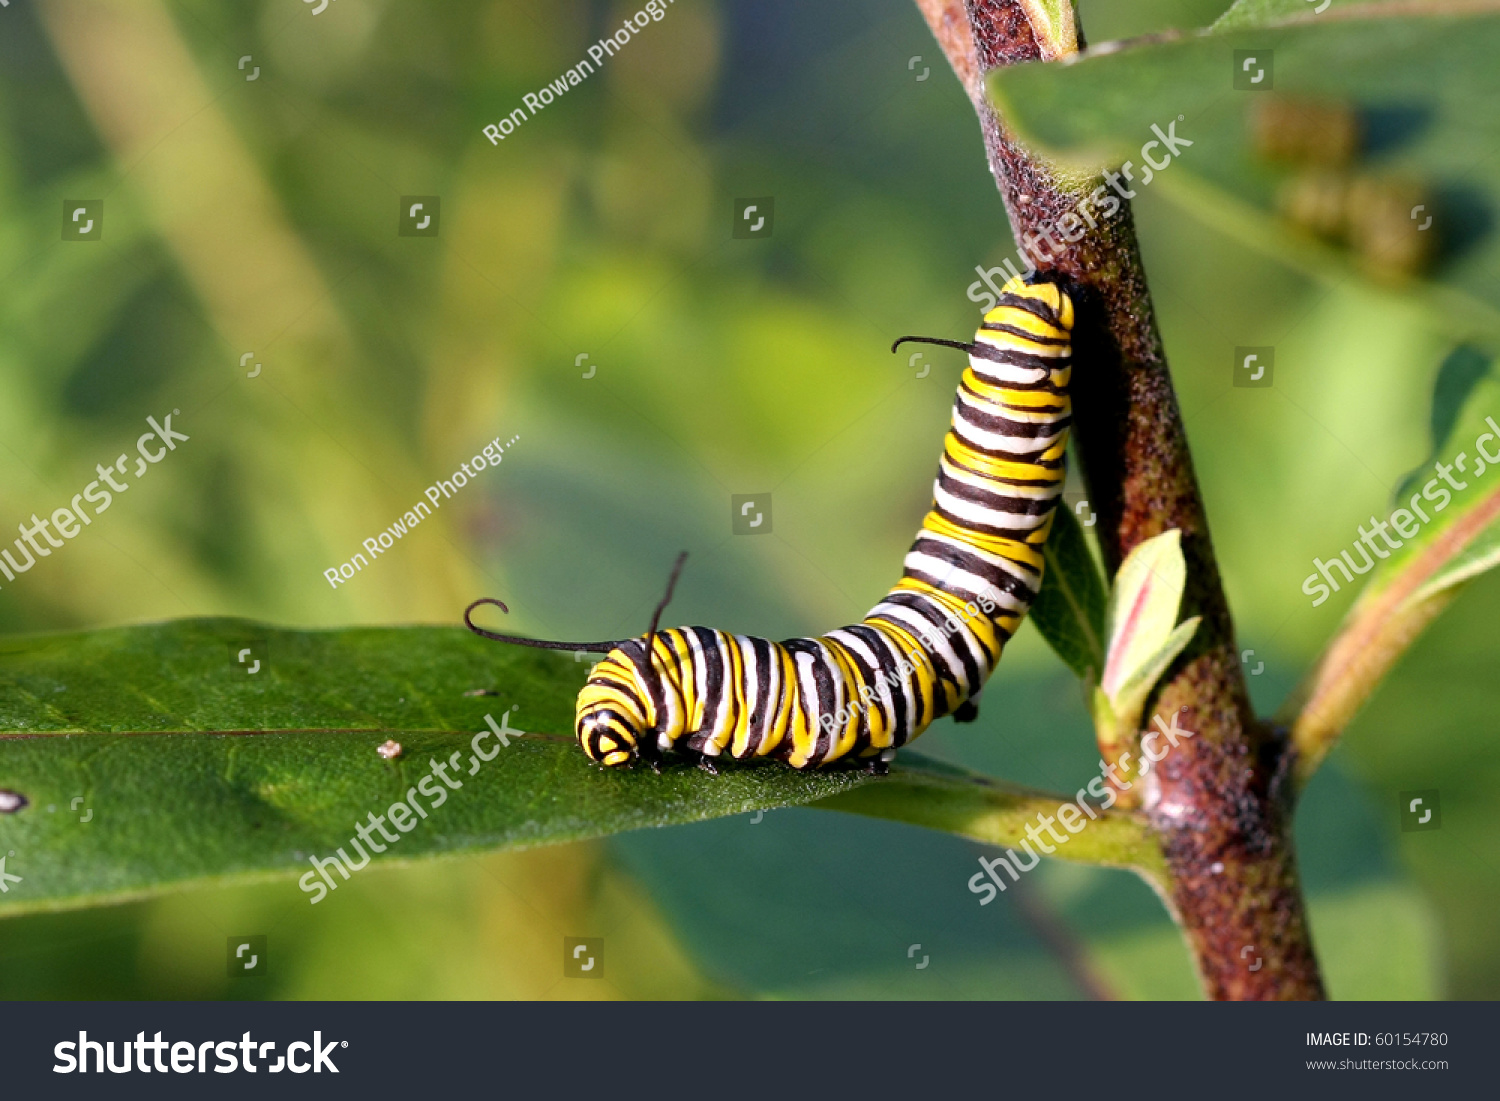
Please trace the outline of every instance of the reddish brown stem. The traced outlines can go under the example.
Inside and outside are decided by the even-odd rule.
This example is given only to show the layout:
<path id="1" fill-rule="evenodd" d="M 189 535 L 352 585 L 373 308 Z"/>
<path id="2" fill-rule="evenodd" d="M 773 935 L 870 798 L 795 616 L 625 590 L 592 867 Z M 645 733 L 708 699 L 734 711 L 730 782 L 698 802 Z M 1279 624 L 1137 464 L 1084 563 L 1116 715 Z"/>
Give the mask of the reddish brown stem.
<path id="1" fill-rule="evenodd" d="M 988 157 L 1018 242 L 1041 268 L 1069 275 L 1076 288 L 1074 401 L 1076 447 L 1098 524 L 1095 530 L 1111 574 L 1135 545 L 1167 530 L 1180 529 L 1188 574 L 1181 615 L 1204 617 L 1193 643 L 1169 671 L 1147 716 L 1180 712 L 1179 725 L 1193 731 L 1145 780 L 1142 804 L 1169 864 L 1168 900 L 1190 940 L 1208 995 L 1220 999 L 1300 999 L 1324 997 L 1299 886 L 1290 832 L 1289 750 L 1285 733 L 1254 720 L 1205 516 L 1138 249 L 1129 206 L 1074 244 L 1042 238 L 1100 182 L 1066 176 L 1023 149 L 984 97 L 983 74 L 1001 66 L 1037 60 L 1043 53 L 1017 0 L 915 0 L 976 107 Z"/>

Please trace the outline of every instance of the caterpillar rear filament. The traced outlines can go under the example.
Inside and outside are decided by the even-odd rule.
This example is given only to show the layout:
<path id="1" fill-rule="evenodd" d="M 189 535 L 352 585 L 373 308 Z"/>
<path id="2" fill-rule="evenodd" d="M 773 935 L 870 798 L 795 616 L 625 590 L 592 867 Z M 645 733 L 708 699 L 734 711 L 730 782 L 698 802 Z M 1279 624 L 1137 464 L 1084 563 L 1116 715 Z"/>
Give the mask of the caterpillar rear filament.
<path id="1" fill-rule="evenodd" d="M 969 352 L 934 486 L 934 501 L 905 560 L 902 579 L 861 622 L 820 636 L 775 642 L 699 627 L 656 630 L 682 563 L 681 557 L 645 637 L 578 645 L 501 635 L 474 626 L 471 615 L 484 599 L 467 608 L 464 622 L 477 633 L 497 641 L 605 653 L 578 696 L 575 735 L 587 756 L 608 767 L 657 762 L 666 751 L 687 752 L 711 769 L 714 759 L 772 758 L 804 770 L 842 760 L 888 761 L 939 717 L 975 718 L 979 694 L 1040 588 L 1044 546 L 1065 475 L 1064 452 L 1071 419 L 1070 385 L 1073 306 L 1068 294 L 1053 282 L 1010 282 L 970 343 L 904 338 L 957 347 Z"/>

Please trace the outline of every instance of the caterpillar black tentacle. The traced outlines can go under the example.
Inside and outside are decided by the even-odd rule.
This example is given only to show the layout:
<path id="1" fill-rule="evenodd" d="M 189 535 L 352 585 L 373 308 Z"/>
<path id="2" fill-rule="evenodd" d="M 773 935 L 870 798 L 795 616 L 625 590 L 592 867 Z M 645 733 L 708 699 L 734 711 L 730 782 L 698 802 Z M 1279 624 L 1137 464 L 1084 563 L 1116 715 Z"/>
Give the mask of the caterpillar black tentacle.
<path id="1" fill-rule="evenodd" d="M 895 588 L 859 623 L 817 637 L 774 642 L 698 627 L 657 630 L 612 644 L 554 644 L 559 649 L 609 649 L 579 694 L 575 734 L 588 757 L 610 767 L 657 762 L 666 751 L 686 752 L 711 767 L 714 759 L 773 758 L 800 769 L 859 759 L 877 769 L 944 714 L 966 721 L 977 716 L 976 698 L 1040 588 L 1043 549 L 1062 488 L 1070 418 L 1072 300 L 1056 282 L 1007 283 L 971 343 L 904 336 L 900 338 L 957 347 L 969 352 L 934 488 L 934 499 Z M 537 641 L 483 633 L 492 638 L 535 645 Z"/>
<path id="2" fill-rule="evenodd" d="M 465 625 L 474 633 L 488 639 L 505 643 L 553 650 L 607 653 L 621 645 L 624 640 L 606 641 L 587 643 L 571 643 L 556 641 L 532 639 L 526 637 L 492 632 L 474 624 L 471 617 L 475 609 L 485 604 L 497 606 L 508 615 L 508 607 L 500 600 L 493 598 L 480 598 L 469 605 L 464 612 Z"/>

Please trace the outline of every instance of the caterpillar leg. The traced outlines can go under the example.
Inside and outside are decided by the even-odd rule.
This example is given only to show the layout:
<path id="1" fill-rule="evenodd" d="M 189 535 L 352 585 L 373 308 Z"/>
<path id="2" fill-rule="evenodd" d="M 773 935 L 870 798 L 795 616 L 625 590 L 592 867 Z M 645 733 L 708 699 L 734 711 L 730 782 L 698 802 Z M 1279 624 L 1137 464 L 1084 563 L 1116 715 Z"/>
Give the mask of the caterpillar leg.
<path id="1" fill-rule="evenodd" d="M 975 695 L 960 705 L 952 714 L 954 721 L 960 723 L 967 723 L 975 721 L 978 717 L 979 713 L 978 692 Z"/>

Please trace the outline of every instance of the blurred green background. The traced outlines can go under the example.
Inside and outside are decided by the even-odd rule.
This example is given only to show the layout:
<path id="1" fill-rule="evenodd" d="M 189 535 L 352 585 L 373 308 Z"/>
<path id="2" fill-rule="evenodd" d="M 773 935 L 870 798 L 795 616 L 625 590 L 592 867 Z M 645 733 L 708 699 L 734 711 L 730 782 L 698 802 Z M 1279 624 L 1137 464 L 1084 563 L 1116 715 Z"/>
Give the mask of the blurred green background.
<path id="1" fill-rule="evenodd" d="M 923 379 L 888 344 L 903 332 L 963 337 L 976 323 L 966 286 L 1014 249 L 969 105 L 909 0 L 681 0 L 584 83 L 494 145 L 480 135 L 641 5 L 569 0 L 343 0 L 316 16 L 299 0 L 21 0 L 0 12 L 0 522 L 9 525 L 63 504 L 164 412 L 192 438 L 76 541 L 0 592 L 0 632 L 62 630 L 193 615 L 239 615 L 298 626 L 454 621 L 476 595 L 505 598 L 516 630 L 556 638 L 616 638 L 642 630 L 678 548 L 692 556 L 668 619 L 775 637 L 815 633 L 862 616 L 892 582 L 927 500 L 959 362 L 940 353 Z M 528 998 L 725 996 L 1038 998 L 1199 996 L 1186 950 L 1155 896 L 1130 874 L 1051 863 L 983 909 L 966 887 L 979 848 L 949 837 L 815 810 L 788 810 L 574 846 L 373 871 L 313 910 L 289 884 L 206 887 L 145 903 L 0 921 L 0 997 Z M 1315 277 L 1240 244 L 1173 201 L 1169 173 L 1135 203 L 1142 246 L 1236 618 L 1258 707 L 1272 710 L 1339 622 L 1348 592 L 1315 610 L 1299 588 L 1312 556 L 1334 554 L 1427 451 L 1428 394 L 1455 336 L 1409 298 L 1354 275 Z M 1352 999 L 1500 995 L 1500 820 L 1492 801 L 1498 578 L 1473 586 L 1401 665 L 1308 791 L 1297 828 L 1316 941 L 1333 996 Z M 1079 687 L 1029 627 L 1016 640 L 972 727 L 938 724 L 921 751 L 1028 784 L 1072 791 L 1097 765 Z M 492 437 L 520 436 L 505 461 L 337 591 L 323 577 Z M 1207 24 L 1226 0 L 1081 0 L 1090 41 Z M 560 979 L 560 936 L 606 937 L 603 981 Z M 265 978 L 226 980 L 224 939 L 257 932 L 271 938 Z M 1231 388 L 1234 346 L 1276 345 L 1274 389 Z M 1397 792 L 1440 788 L 1443 830 L 1401 834 Z M 59 241 L 63 201 L 104 199 L 102 242 Z M 441 196 L 439 237 L 399 237 L 397 207 L 403 195 Z M 769 537 L 731 535 L 729 496 L 772 493 Z M 770 239 L 732 239 L 732 202 L 775 196 Z"/>

